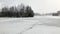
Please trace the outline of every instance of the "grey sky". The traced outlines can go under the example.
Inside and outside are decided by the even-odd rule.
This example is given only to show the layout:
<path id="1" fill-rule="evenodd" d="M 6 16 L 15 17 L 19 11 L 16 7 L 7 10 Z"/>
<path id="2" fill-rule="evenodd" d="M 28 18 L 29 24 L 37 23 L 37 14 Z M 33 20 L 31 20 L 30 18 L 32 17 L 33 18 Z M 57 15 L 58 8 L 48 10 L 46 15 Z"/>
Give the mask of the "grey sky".
<path id="1" fill-rule="evenodd" d="M 60 0 L 0 0 L 0 8 L 4 6 L 5 6 L 9 5 L 7 6 L 11 5 L 9 6 L 13 5 L 17 5 L 23 3 L 26 5 L 30 5 L 34 11 L 34 12 L 41 13 L 46 13 L 55 12 L 59 10 L 60 10 Z"/>

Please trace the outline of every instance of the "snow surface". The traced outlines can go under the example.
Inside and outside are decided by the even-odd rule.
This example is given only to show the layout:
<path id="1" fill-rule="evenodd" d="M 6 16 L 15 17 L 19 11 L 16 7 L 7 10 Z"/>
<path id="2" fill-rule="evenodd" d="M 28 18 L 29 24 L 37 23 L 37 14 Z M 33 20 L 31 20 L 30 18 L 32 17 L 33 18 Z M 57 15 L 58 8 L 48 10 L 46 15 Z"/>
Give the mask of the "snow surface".
<path id="1" fill-rule="evenodd" d="M 0 34 L 60 34 L 60 17 L 54 16 L 55 17 L 51 16 L 36 16 L 32 18 L 5 18 L 7 17 L 3 18 L 0 18 Z"/>

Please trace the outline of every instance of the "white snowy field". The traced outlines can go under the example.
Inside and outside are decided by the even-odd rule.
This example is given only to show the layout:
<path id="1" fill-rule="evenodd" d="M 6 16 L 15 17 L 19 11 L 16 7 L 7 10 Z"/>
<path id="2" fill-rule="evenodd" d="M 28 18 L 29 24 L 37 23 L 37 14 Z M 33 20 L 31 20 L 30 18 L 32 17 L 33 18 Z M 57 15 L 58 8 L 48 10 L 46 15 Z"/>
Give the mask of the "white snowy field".
<path id="1" fill-rule="evenodd" d="M 60 17 L 54 16 L 36 16 L 32 18 L 5 18 L 7 17 L 3 18 L 0 18 L 0 34 L 60 34 Z"/>

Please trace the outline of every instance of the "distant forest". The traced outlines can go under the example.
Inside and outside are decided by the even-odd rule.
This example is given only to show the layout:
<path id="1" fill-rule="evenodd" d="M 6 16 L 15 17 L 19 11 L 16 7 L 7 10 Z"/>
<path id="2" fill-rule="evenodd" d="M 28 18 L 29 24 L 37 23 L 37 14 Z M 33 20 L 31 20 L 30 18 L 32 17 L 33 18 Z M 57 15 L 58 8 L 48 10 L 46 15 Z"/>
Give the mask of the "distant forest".
<path id="1" fill-rule="evenodd" d="M 4 7 L 2 8 L 0 13 L 0 17 L 34 17 L 34 13 L 31 7 L 30 6 L 26 6 L 23 4 L 20 5 L 16 7 L 13 6 L 9 8 L 8 7 Z"/>

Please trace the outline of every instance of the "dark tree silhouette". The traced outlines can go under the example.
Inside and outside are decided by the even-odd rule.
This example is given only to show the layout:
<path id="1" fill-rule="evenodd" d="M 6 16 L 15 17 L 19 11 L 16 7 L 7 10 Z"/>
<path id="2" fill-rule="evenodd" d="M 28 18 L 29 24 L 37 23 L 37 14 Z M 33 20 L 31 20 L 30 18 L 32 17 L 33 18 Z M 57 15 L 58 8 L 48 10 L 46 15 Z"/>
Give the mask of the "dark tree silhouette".
<path id="1" fill-rule="evenodd" d="M 53 13 L 53 16 L 58 16 L 58 13 Z"/>
<path id="2" fill-rule="evenodd" d="M 5 7 L 3 8 L 2 9 L 2 13 L 1 11 L 2 16 L 5 16 L 3 17 L 8 16 L 8 9 L 9 8 Z"/>
<path id="3" fill-rule="evenodd" d="M 0 18 L 1 16 L 4 17 L 33 17 L 34 15 L 34 13 L 31 7 L 29 6 L 24 6 L 22 3 L 20 7 L 19 5 L 20 8 L 18 9 L 17 7 L 13 7 L 13 6 L 9 8 L 7 7 L 2 8 L 2 10 L 0 14 Z"/>
<path id="4" fill-rule="evenodd" d="M 34 15 L 34 13 L 32 9 L 30 8 L 32 7 L 27 6 L 26 9 L 26 15 L 29 17 L 33 17 Z"/>

